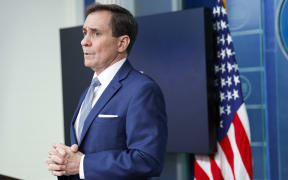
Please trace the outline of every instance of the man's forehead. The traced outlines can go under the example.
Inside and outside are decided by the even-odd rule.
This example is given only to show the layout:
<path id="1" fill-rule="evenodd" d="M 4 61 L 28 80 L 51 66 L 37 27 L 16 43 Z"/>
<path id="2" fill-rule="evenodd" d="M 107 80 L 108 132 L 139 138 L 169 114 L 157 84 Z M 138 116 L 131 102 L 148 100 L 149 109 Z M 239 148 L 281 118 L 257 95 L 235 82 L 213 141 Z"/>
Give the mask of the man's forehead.
<path id="1" fill-rule="evenodd" d="M 93 29 L 98 28 L 98 29 L 102 27 L 102 28 L 108 25 L 110 26 L 111 16 L 112 18 L 112 13 L 109 11 L 104 11 L 100 10 L 102 11 L 97 11 L 89 14 L 86 19 L 83 25 L 83 29 Z"/>
<path id="2" fill-rule="evenodd" d="M 92 26 L 84 26 L 84 24 L 82 29 L 85 30 L 90 30 L 95 31 L 99 30 L 99 28 Z"/>

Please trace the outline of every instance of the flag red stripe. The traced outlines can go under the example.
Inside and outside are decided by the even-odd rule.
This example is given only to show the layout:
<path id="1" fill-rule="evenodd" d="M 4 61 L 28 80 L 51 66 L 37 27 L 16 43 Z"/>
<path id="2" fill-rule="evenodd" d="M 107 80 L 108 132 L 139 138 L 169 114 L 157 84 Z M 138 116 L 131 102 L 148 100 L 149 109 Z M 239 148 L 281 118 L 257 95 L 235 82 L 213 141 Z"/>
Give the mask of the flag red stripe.
<path id="1" fill-rule="evenodd" d="M 231 144 L 227 135 L 219 142 L 219 143 L 222 149 L 225 154 L 227 160 L 232 170 L 234 179 L 235 180 L 234 165 L 234 155 Z"/>
<path id="2" fill-rule="evenodd" d="M 224 180 L 223 175 L 222 177 L 221 171 L 217 164 L 216 163 L 216 162 L 213 155 L 210 155 L 210 164 L 213 177 L 214 180 Z"/>
<path id="3" fill-rule="evenodd" d="M 235 113 L 233 122 L 235 129 L 235 133 L 236 143 L 238 148 L 244 165 L 249 175 L 250 179 L 252 179 L 252 167 L 251 152 L 249 140 L 244 128 L 239 118 L 237 113 Z"/>
<path id="4" fill-rule="evenodd" d="M 205 172 L 200 166 L 195 159 L 194 164 L 194 178 L 197 180 L 209 180 L 209 178 Z"/>

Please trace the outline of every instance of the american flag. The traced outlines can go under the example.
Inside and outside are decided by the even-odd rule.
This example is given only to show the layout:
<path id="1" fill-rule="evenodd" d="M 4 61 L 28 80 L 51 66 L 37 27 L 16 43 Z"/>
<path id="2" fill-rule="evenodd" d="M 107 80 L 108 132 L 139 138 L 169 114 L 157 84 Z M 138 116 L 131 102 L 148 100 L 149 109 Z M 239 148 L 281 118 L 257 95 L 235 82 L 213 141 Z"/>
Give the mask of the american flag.
<path id="1" fill-rule="evenodd" d="M 252 161 L 250 143 L 250 131 L 248 118 L 241 90 L 241 86 L 238 66 L 235 59 L 235 54 L 232 40 L 229 29 L 228 23 L 227 12 L 222 0 L 215 0 L 215 4 L 212 10 L 213 15 L 214 31 L 217 38 L 217 61 L 215 66 L 216 80 L 219 92 L 219 104 L 220 118 L 217 141 L 217 152 L 212 155 L 195 155 L 194 168 L 194 179 L 199 180 L 218 180 L 222 179 L 229 180 L 246 180 L 253 179 L 252 172 Z"/>

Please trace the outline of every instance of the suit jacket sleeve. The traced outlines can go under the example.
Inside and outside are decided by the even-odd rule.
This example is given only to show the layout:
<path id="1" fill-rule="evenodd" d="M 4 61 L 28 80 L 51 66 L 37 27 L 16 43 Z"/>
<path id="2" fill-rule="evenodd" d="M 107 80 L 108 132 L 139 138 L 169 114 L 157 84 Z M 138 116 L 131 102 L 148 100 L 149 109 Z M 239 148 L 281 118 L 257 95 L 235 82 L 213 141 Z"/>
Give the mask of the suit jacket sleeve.
<path id="1" fill-rule="evenodd" d="M 154 82 L 149 82 L 139 88 L 134 94 L 129 103 L 126 118 L 126 139 L 127 149 L 123 149 L 109 150 L 85 155 L 84 162 L 84 173 L 86 179 L 115 179 L 119 180 L 124 179 L 126 180 L 131 179 L 140 179 L 153 176 L 159 176 L 162 170 L 165 156 L 167 137 L 167 122 L 164 99 L 160 89 Z"/>

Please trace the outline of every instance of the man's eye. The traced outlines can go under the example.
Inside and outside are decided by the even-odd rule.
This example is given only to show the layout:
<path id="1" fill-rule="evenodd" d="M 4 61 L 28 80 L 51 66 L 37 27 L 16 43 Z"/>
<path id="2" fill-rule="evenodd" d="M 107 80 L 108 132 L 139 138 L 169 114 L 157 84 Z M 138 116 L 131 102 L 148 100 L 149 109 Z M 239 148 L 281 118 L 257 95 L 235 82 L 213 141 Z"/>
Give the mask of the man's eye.
<path id="1" fill-rule="evenodd" d="M 86 36 L 87 32 L 83 32 L 83 36 Z"/>
<path id="2" fill-rule="evenodd" d="M 99 32 L 95 32 L 96 37 L 97 36 L 101 35 L 101 33 Z"/>

